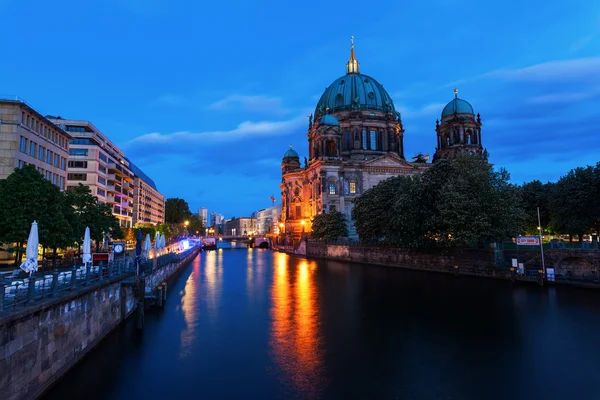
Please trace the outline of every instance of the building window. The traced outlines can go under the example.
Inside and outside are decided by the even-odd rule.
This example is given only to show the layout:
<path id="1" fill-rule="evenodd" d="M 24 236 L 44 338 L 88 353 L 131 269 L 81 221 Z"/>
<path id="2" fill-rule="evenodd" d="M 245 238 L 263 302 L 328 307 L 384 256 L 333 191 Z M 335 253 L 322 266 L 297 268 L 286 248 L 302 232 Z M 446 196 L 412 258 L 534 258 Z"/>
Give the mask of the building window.
<path id="1" fill-rule="evenodd" d="M 345 150 L 349 150 L 352 148 L 351 143 L 351 133 L 350 131 L 346 131 L 345 134 Z"/>
<path id="2" fill-rule="evenodd" d="M 73 132 L 85 132 L 85 127 L 73 126 L 66 126 L 66 131 Z"/>
<path id="3" fill-rule="evenodd" d="M 88 162 L 86 161 L 69 161 L 68 163 L 68 167 L 71 168 L 87 168 L 88 164 Z"/>
<path id="4" fill-rule="evenodd" d="M 51 171 L 46 171 L 46 178 L 49 182 L 51 179 Z"/>
<path id="5" fill-rule="evenodd" d="M 98 182 L 101 184 L 106 185 L 106 179 L 102 177 L 98 176 Z"/>
<path id="6" fill-rule="evenodd" d="M 88 149 L 71 148 L 70 150 L 69 148 L 69 155 L 80 156 L 87 156 L 88 154 Z"/>
<path id="7" fill-rule="evenodd" d="M 37 120 L 36 119 L 35 126 L 35 131 L 38 132 L 39 130 L 39 124 Z"/>
<path id="8" fill-rule="evenodd" d="M 66 170 L 66 159 L 63 157 L 61 157 L 60 160 L 60 167 L 62 170 Z"/>
<path id="9" fill-rule="evenodd" d="M 44 161 L 45 154 L 45 150 L 47 150 L 42 146 L 40 145 L 38 149 L 38 159 L 42 161 Z"/>
<path id="10" fill-rule="evenodd" d="M 296 218 L 301 218 L 302 216 L 301 206 L 296 206 L 296 211 L 295 209 L 296 214 Z"/>
<path id="11" fill-rule="evenodd" d="M 46 158 L 46 162 L 51 165 L 52 165 L 53 154 L 52 151 L 48 150 L 47 149 Z"/>
<path id="12" fill-rule="evenodd" d="M 54 166 L 56 167 L 60 167 L 60 156 L 58 154 L 54 154 Z"/>
<path id="13" fill-rule="evenodd" d="M 20 141 L 20 150 L 22 153 L 26 153 L 27 151 L 27 139 L 21 136 Z"/>
<path id="14" fill-rule="evenodd" d="M 362 132 L 362 149 L 366 150 L 367 148 L 367 132 L 368 131 L 364 130 Z"/>
<path id="15" fill-rule="evenodd" d="M 99 171 L 106 174 L 107 170 L 106 167 L 105 167 L 101 165 L 100 164 L 98 168 L 99 170 Z"/>
<path id="16" fill-rule="evenodd" d="M 27 115 L 26 120 L 26 126 L 29 127 L 30 121 L 30 117 L 31 116 Z"/>
<path id="17" fill-rule="evenodd" d="M 103 196 L 103 198 L 106 194 L 105 190 L 98 188 L 97 191 L 97 195 L 99 196 Z"/>
<path id="18" fill-rule="evenodd" d="M 70 144 L 87 145 L 96 145 L 98 144 L 94 141 L 88 138 L 73 138 L 75 139 L 70 139 Z"/>
<path id="19" fill-rule="evenodd" d="M 105 161 L 103 162 L 108 162 L 108 159 L 106 155 L 102 153 L 99 153 L 99 156 L 100 160 Z"/>
<path id="20" fill-rule="evenodd" d="M 60 179 L 60 184 L 59 186 L 61 190 L 64 190 L 65 186 L 65 178 L 61 176 Z"/>
<path id="21" fill-rule="evenodd" d="M 329 184 L 329 194 L 336 194 L 335 185 L 336 184 L 332 182 L 330 183 Z"/>
<path id="22" fill-rule="evenodd" d="M 57 174 L 53 174 L 53 176 L 52 183 L 56 185 L 58 185 L 58 176 Z"/>
<path id="23" fill-rule="evenodd" d="M 376 131 L 372 130 L 370 132 L 370 149 L 373 150 L 377 150 L 377 135 Z"/>
<path id="24" fill-rule="evenodd" d="M 43 168 L 39 167 L 37 169 L 39 173 L 43 176 L 44 176 L 44 172 Z"/>
<path id="25" fill-rule="evenodd" d="M 18 166 L 19 170 L 21 167 L 22 169 L 25 164 L 26 166 L 26 163 L 24 161 L 20 160 L 18 160 Z"/>
<path id="26" fill-rule="evenodd" d="M 83 173 L 69 173 L 67 177 L 68 180 L 77 181 L 86 181 L 87 179 L 87 174 Z"/>
<path id="27" fill-rule="evenodd" d="M 37 145 L 35 142 L 31 141 L 30 140 L 29 155 L 32 157 L 36 157 L 37 151 Z"/>
<path id="28" fill-rule="evenodd" d="M 350 181 L 349 186 L 349 190 L 351 194 L 356 194 L 356 182 L 352 181 Z"/>

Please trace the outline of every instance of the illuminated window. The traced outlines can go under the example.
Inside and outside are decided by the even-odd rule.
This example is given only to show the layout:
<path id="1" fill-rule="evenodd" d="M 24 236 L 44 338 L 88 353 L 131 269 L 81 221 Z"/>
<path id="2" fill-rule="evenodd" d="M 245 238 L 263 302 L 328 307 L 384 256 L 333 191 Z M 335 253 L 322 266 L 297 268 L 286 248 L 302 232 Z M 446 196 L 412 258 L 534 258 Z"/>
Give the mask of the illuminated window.
<path id="1" fill-rule="evenodd" d="M 329 194 L 336 194 L 335 185 L 335 183 L 331 182 L 333 183 L 329 183 Z"/>
<path id="2" fill-rule="evenodd" d="M 377 148 L 377 146 L 376 141 L 377 143 L 376 131 L 371 130 L 369 135 L 370 139 L 370 149 L 372 150 L 376 150 Z"/>
<path id="3" fill-rule="evenodd" d="M 356 192 L 356 182 L 352 181 L 349 184 L 349 189 L 351 194 L 355 194 Z"/>

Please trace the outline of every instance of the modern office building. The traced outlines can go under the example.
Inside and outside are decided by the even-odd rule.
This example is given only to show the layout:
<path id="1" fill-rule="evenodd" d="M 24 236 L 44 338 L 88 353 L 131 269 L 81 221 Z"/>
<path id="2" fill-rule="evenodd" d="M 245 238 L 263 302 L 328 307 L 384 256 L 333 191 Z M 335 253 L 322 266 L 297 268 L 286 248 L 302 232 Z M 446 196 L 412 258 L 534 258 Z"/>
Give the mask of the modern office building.
<path id="1" fill-rule="evenodd" d="M 279 225 L 282 207 L 281 208 L 281 203 L 268 208 L 260 210 L 256 212 L 256 229 L 257 233 L 261 235 L 274 234 L 279 234 Z"/>
<path id="2" fill-rule="evenodd" d="M 112 207 L 113 215 L 119 219 L 121 227 L 133 227 L 133 203 L 134 175 L 130 169 L 129 164 L 122 151 L 90 122 L 83 120 L 69 120 L 58 117 L 48 116 L 49 120 L 71 135 L 68 160 L 67 190 L 76 186 L 80 183 L 89 187 L 94 195 L 102 202 L 108 204 Z"/>
<path id="3" fill-rule="evenodd" d="M 202 219 L 203 223 L 204 226 L 206 227 L 210 226 L 208 224 L 208 209 L 206 208 L 199 208 L 198 211 L 198 216 Z"/>
<path id="4" fill-rule="evenodd" d="M 165 200 L 164 196 L 160 194 L 153 180 L 148 177 L 143 171 L 128 159 L 127 159 L 130 168 L 134 174 L 134 197 L 133 204 L 134 208 L 133 215 L 133 225 L 138 223 L 145 224 L 159 225 L 164 223 L 165 217 Z"/>
<path id="5" fill-rule="evenodd" d="M 66 186 L 67 174 L 67 163 L 70 134 L 57 126 L 19 98 L 15 97 L 11 99 L 0 98 L 0 179 L 4 179 L 16 169 L 28 164 L 33 164 L 45 178 L 64 190 Z"/>

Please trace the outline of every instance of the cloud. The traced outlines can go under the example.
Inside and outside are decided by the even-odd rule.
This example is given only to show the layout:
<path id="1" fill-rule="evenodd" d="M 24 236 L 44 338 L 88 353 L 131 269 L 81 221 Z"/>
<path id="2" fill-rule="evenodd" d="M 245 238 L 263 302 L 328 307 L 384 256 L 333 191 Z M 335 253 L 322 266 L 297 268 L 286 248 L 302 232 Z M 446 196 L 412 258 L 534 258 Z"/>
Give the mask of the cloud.
<path id="1" fill-rule="evenodd" d="M 580 38 L 572 44 L 569 50 L 572 52 L 577 52 L 587 47 L 591 43 L 598 37 L 600 36 L 600 16 L 596 21 L 595 26 L 590 34 Z"/>
<path id="2" fill-rule="evenodd" d="M 593 87 L 586 91 L 575 92 L 557 93 L 552 93 L 528 98 L 526 101 L 533 104 L 563 104 L 576 103 L 594 98 L 597 96 L 600 96 L 600 86 L 598 87 Z"/>
<path id="3" fill-rule="evenodd" d="M 256 113 L 265 113 L 282 116 L 288 114 L 288 111 L 282 105 L 282 99 L 278 97 L 274 97 L 257 95 L 252 96 L 246 95 L 240 95 L 234 94 L 211 104 L 208 108 L 214 110 L 224 110 L 241 109 L 245 111 Z"/>

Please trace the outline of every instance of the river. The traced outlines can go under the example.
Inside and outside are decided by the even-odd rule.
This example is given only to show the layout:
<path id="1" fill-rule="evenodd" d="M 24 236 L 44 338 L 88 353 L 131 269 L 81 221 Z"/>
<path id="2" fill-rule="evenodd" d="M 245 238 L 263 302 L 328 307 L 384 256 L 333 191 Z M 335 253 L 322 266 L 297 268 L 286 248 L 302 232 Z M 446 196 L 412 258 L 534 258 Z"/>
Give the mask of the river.
<path id="1" fill-rule="evenodd" d="M 541 286 L 345 263 L 308 260 L 262 249 L 240 249 L 201 253 L 170 287 L 165 308 L 147 311 L 144 332 L 135 331 L 133 318 L 106 338 L 43 398 L 52 400 L 69 398 L 141 400 L 156 399 L 565 399 L 600 399 L 600 292 L 586 289 Z"/>

